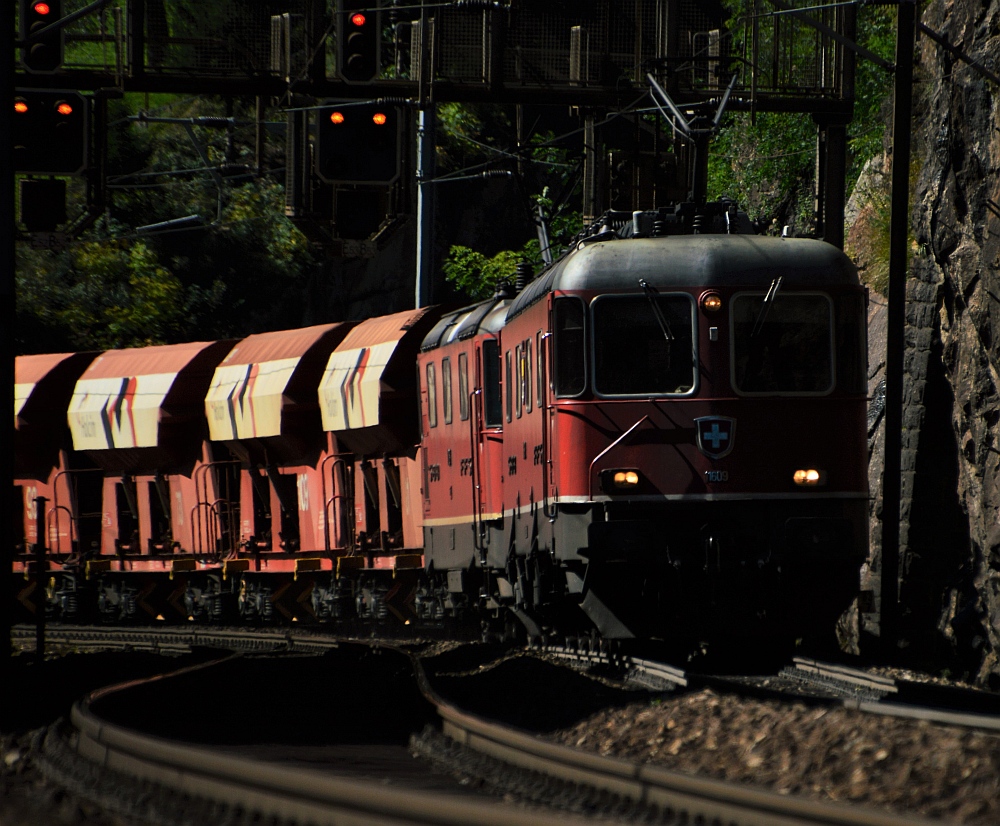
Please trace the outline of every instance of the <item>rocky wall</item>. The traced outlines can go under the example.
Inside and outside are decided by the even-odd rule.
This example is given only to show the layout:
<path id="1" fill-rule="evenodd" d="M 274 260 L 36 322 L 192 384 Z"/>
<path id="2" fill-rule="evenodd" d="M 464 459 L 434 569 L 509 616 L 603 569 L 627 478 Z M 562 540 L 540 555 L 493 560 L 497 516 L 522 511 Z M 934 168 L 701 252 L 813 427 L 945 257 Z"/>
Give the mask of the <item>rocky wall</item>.
<path id="1" fill-rule="evenodd" d="M 903 500 L 901 534 L 901 650 L 1000 690 L 1000 392 L 1000 86 L 924 35 L 918 39 L 914 154 L 913 239 L 907 290 L 905 376 L 903 423 Z M 921 21 L 994 74 L 1000 74 L 1000 0 L 934 0 L 921 7 Z"/>

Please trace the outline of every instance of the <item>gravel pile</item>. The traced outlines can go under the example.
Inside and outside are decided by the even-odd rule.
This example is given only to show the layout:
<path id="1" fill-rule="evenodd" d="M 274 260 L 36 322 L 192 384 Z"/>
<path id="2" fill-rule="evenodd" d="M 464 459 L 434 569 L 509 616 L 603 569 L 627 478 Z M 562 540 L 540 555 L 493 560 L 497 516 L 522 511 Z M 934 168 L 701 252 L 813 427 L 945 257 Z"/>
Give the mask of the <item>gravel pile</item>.
<path id="1" fill-rule="evenodd" d="M 747 699 L 704 690 L 602 710 L 550 736 L 562 744 L 628 760 L 655 764 L 672 770 L 761 786 L 782 793 L 842 802 L 970 824 L 1000 824 L 1000 736 L 918 721 L 893 719 L 840 708 Z"/>

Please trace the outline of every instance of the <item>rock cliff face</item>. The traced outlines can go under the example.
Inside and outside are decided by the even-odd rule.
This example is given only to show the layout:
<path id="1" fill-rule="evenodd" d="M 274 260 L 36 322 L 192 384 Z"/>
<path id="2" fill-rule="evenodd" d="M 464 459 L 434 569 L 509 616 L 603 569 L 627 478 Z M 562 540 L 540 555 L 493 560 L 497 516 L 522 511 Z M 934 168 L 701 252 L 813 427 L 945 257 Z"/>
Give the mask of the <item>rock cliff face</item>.
<path id="1" fill-rule="evenodd" d="M 912 246 L 907 291 L 905 377 L 903 421 L 903 494 L 901 536 L 901 648 L 918 658 L 976 678 L 980 683 L 1000 690 L 1000 277 L 1000 86 L 926 36 L 918 38 L 913 150 L 916 181 L 912 204 Z M 1000 75 L 1000 0 L 934 0 L 921 7 L 921 21 L 994 75 Z M 872 340 L 872 380 L 877 385 L 878 345 Z M 879 569 L 878 530 L 873 531 L 873 570 Z M 877 445 L 873 451 L 873 482 L 878 480 L 880 455 Z"/>

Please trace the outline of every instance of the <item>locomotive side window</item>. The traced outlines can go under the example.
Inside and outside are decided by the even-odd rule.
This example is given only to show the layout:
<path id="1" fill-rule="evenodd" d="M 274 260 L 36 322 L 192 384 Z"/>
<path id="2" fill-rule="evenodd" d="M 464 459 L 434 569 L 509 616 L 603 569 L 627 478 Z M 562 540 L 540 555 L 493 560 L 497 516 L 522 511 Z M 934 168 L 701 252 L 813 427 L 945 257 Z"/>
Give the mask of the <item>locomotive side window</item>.
<path id="1" fill-rule="evenodd" d="M 537 395 L 536 399 L 538 408 L 542 407 L 544 400 L 545 373 L 544 368 L 543 336 L 541 331 L 536 333 L 536 350 L 537 356 L 536 373 Z"/>
<path id="2" fill-rule="evenodd" d="M 483 362 L 482 368 L 485 424 L 488 427 L 502 427 L 502 410 L 500 364 L 499 352 L 497 342 L 491 338 L 483 341 L 481 353 Z"/>
<path id="3" fill-rule="evenodd" d="M 586 371 L 585 344 L 584 307 L 580 300 L 573 298 L 558 298 L 553 302 L 554 326 L 553 344 L 554 350 L 554 381 L 553 388 L 557 396 L 578 396 L 584 391 Z"/>
<path id="4" fill-rule="evenodd" d="M 428 422 L 430 427 L 433 428 L 437 426 L 437 402 L 436 379 L 436 369 L 434 363 L 427 363 L 426 374 L 428 401 Z"/>
<path id="5" fill-rule="evenodd" d="M 444 358 L 442 361 L 442 392 L 443 416 L 445 424 L 451 424 L 452 420 L 452 396 L 451 373 L 450 358 Z"/>
<path id="6" fill-rule="evenodd" d="M 460 417 L 463 421 L 468 420 L 469 416 L 468 368 L 468 360 L 466 352 L 458 354 L 458 386 L 460 410 Z"/>
<path id="7" fill-rule="evenodd" d="M 523 363 L 522 378 L 522 399 L 527 413 L 532 412 L 532 394 L 531 379 L 532 357 L 532 340 L 526 339 L 522 346 L 522 359 Z"/>
<path id="8" fill-rule="evenodd" d="M 523 343 L 515 346 L 514 356 L 516 377 L 514 390 L 515 394 L 514 405 L 517 418 L 521 418 L 523 409 L 523 386 L 524 364 Z"/>
<path id="9" fill-rule="evenodd" d="M 507 350 L 505 354 L 505 374 L 504 381 L 506 393 L 506 420 L 508 423 L 512 421 L 513 399 L 513 395 L 514 389 L 512 379 L 512 356 L 511 351 Z"/>
<path id="10" fill-rule="evenodd" d="M 688 295 L 656 295 L 652 296 L 614 296 L 598 298 L 593 302 L 595 391 L 603 395 L 683 394 L 692 391 L 695 381 L 695 362 L 693 348 L 693 302 Z"/>
<path id="11" fill-rule="evenodd" d="M 748 394 L 818 394 L 831 392 L 833 385 L 833 357 L 832 306 L 828 296 L 819 294 L 799 294 L 777 293 L 768 306 L 762 294 L 746 294 L 735 296 L 732 305 L 733 375 L 734 390 Z"/>

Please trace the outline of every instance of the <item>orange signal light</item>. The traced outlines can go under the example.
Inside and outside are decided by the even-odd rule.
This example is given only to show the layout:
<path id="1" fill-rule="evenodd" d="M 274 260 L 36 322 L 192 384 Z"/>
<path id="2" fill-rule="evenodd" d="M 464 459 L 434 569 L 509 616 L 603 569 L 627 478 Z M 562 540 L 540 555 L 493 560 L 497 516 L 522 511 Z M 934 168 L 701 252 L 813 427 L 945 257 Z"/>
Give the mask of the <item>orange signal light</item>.
<path id="1" fill-rule="evenodd" d="M 364 26 L 366 22 L 366 18 L 364 14 L 360 13 L 354 13 L 350 18 L 350 22 L 355 26 L 360 28 Z"/>
<path id="2" fill-rule="evenodd" d="M 15 112 L 21 114 L 28 112 L 29 108 L 27 102 L 22 99 L 16 99 L 14 106 Z"/>
<path id="3" fill-rule="evenodd" d="M 384 125 L 387 121 L 387 117 L 383 112 L 378 112 L 373 115 L 372 120 L 377 125 Z"/>
<path id="4" fill-rule="evenodd" d="M 345 119 L 343 113 L 338 111 L 334 111 L 330 116 L 330 121 L 335 124 L 340 124 L 344 123 Z"/>
<path id="5" fill-rule="evenodd" d="M 717 292 L 707 292 L 701 298 L 700 303 L 702 310 L 708 313 L 715 313 L 722 309 L 722 298 Z"/>
<path id="6" fill-rule="evenodd" d="M 56 110 L 60 115 L 67 116 L 73 113 L 73 108 L 70 104 L 63 101 L 57 105 Z"/>
<path id="7" fill-rule="evenodd" d="M 33 5 L 33 10 L 36 14 L 43 15 L 47 15 L 50 13 L 51 9 L 48 3 L 42 2 L 38 2 Z"/>

